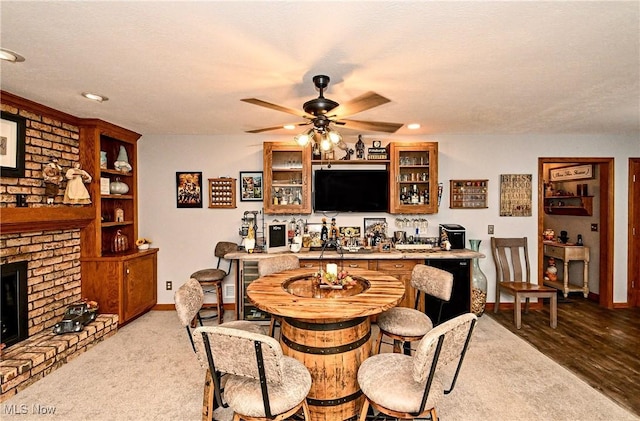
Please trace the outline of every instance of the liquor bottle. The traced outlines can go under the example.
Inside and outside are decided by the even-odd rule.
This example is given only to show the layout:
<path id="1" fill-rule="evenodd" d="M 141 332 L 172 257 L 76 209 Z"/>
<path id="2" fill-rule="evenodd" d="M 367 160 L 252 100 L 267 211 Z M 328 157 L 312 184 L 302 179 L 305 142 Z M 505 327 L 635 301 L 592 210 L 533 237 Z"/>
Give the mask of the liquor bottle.
<path id="1" fill-rule="evenodd" d="M 402 204 L 406 204 L 407 198 L 407 187 L 405 186 L 403 186 L 400 195 L 400 201 Z"/>
<path id="2" fill-rule="evenodd" d="M 412 185 L 411 198 L 411 204 L 419 204 L 419 193 L 418 189 L 417 184 L 413 184 L 415 185 Z"/>
<path id="3" fill-rule="evenodd" d="M 429 204 L 429 190 L 426 186 L 423 192 L 423 200 L 424 204 Z"/>
<path id="4" fill-rule="evenodd" d="M 328 240 L 328 228 L 326 224 L 326 220 L 327 219 L 323 218 L 322 223 L 321 233 L 321 237 L 320 237 L 323 244 L 324 246 Z"/>

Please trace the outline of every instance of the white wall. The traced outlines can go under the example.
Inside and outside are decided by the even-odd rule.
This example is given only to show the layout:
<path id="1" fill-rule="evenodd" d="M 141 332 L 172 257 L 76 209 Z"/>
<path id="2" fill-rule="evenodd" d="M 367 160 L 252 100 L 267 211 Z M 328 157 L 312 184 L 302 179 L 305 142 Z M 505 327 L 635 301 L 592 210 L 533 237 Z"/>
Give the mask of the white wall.
<path id="1" fill-rule="evenodd" d="M 528 236 L 532 242 L 537 236 L 537 213 L 538 157 L 615 157 L 614 302 L 626 302 L 627 284 L 627 234 L 628 158 L 640 156 L 640 139 L 631 137 L 593 136 L 529 136 L 450 135 L 423 137 L 363 137 L 366 144 L 377 138 L 385 144 L 389 141 L 439 141 L 439 181 L 445 184 L 439 213 L 427 216 L 430 222 L 426 235 L 436 237 L 439 223 L 457 223 L 467 228 L 466 238 L 483 239 L 480 251 L 488 256 L 479 262 L 489 281 L 489 302 L 495 295 L 495 271 L 488 244 L 487 224 L 495 225 L 495 236 Z M 173 281 L 174 290 L 187 280 L 191 272 L 214 265 L 213 248 L 217 240 L 241 241 L 238 232 L 243 211 L 261 209 L 262 202 L 237 202 L 237 209 L 208 209 L 207 179 L 222 176 L 238 177 L 240 171 L 262 171 L 262 141 L 288 141 L 290 137 L 248 134 L 233 136 L 144 136 L 139 142 L 138 152 L 139 212 L 139 236 L 153 239 L 153 247 L 158 247 L 158 304 L 173 304 L 173 291 L 165 291 L 165 281 Z M 533 174 L 533 217 L 499 217 L 499 178 L 500 174 Z M 449 210 L 449 179 L 489 179 L 489 208 L 476 210 Z M 177 171 L 202 171 L 205 189 L 202 209 L 176 209 L 175 176 Z M 337 226 L 362 225 L 364 217 L 387 217 L 390 232 L 395 231 L 393 214 L 342 214 L 337 216 Z M 313 214 L 304 218 L 311 222 L 320 222 L 322 215 Z M 531 262 L 537 261 L 537 247 L 530 249 Z M 537 266 L 534 262 L 531 275 L 537 277 Z M 234 274 L 225 285 L 233 285 Z M 233 302 L 233 298 L 225 296 L 225 302 Z"/>

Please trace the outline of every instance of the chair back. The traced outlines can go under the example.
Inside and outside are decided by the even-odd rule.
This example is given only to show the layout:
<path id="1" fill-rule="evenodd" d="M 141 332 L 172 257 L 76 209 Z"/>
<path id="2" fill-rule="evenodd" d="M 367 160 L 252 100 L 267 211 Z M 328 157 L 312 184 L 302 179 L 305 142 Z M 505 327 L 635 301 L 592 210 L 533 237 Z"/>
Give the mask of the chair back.
<path id="1" fill-rule="evenodd" d="M 472 313 L 465 313 L 443 323 L 429 331 L 419 343 L 413 358 L 413 367 L 412 376 L 415 381 L 421 383 L 426 382 L 425 391 L 420 412 L 424 409 L 433 379 L 438 372 L 451 363 L 458 363 L 450 388 L 444 391 L 446 395 L 453 390 L 478 317 Z"/>
<path id="2" fill-rule="evenodd" d="M 204 292 L 199 282 L 196 279 L 192 278 L 186 282 L 175 292 L 174 297 L 175 306 L 178 317 L 183 327 L 186 327 L 192 346 L 195 352 L 195 348 L 191 334 L 190 327 L 193 320 L 199 313 L 204 301 Z"/>
<path id="3" fill-rule="evenodd" d="M 287 270 L 300 268 L 299 257 L 292 255 L 283 255 L 279 256 L 275 256 L 258 260 L 258 273 L 260 277 Z"/>
<path id="4" fill-rule="evenodd" d="M 221 241 L 216 244 L 214 252 L 215 257 L 217 257 L 217 264 L 216 268 L 220 269 L 221 264 L 226 254 L 234 252 L 238 250 L 238 246 L 236 243 L 225 241 Z M 228 266 L 225 271 L 228 275 L 231 269 L 232 261 L 228 259 Z"/>
<path id="5" fill-rule="evenodd" d="M 186 282 L 175 292 L 174 297 L 176 311 L 180 321 L 183 326 L 189 326 L 200 310 L 204 301 L 204 292 L 199 282 L 196 279 L 192 278 Z"/>
<path id="6" fill-rule="evenodd" d="M 257 352 L 261 352 L 266 382 L 274 384 L 281 384 L 283 376 L 283 353 L 280 344 L 272 337 L 265 335 L 222 326 L 203 326 L 195 329 L 193 335 L 199 362 L 203 367 L 212 369 L 210 362 L 215 364 L 215 371 L 256 379 L 260 379 L 259 367 L 257 361 Z M 212 361 L 208 361 L 210 354 Z"/>
<path id="7" fill-rule="evenodd" d="M 429 295 L 441 299 L 439 300 L 449 301 L 452 293 L 453 285 L 453 275 L 450 273 L 444 270 L 422 264 L 418 264 L 412 269 L 411 282 L 412 287 Z"/>
<path id="8" fill-rule="evenodd" d="M 528 255 L 528 251 L 527 238 L 499 238 L 491 237 L 491 247 L 494 261 L 496 268 L 497 283 L 504 282 L 523 282 L 530 283 L 530 265 Z"/>

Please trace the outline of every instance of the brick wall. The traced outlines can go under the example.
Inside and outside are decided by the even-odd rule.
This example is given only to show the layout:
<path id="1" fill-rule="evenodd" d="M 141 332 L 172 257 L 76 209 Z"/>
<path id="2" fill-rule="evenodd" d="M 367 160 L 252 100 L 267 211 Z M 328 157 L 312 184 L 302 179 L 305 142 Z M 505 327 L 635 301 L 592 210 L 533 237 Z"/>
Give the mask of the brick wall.
<path id="1" fill-rule="evenodd" d="M 64 230 L 0 235 L 0 264 L 28 260 L 28 292 L 29 336 L 50 328 L 60 319 L 67 305 L 81 299 L 80 236 L 80 229 Z M 48 205 L 42 173 L 44 167 L 53 158 L 57 159 L 64 172 L 79 160 L 79 128 L 71 118 L 65 122 L 62 112 L 58 118 L 54 109 L 47 114 L 47 107 L 40 107 L 46 111 L 40 111 L 36 105 L 31 109 L 18 103 L 14 104 L 3 97 L 2 111 L 11 114 L 16 114 L 26 118 L 25 161 L 25 176 L 20 178 L 0 177 L 0 217 L 3 208 L 16 206 L 16 194 L 26 194 L 28 207 L 69 206 L 62 204 L 66 182 L 62 183 L 52 205 Z"/>
<path id="2" fill-rule="evenodd" d="M 28 296 L 28 315 L 29 321 L 28 328 L 29 336 L 51 328 L 61 317 L 68 305 L 81 299 L 80 235 L 80 230 L 34 232 L 18 234 L 8 234 L 0 236 L 0 262 L 7 263 L 28 260 L 27 286 Z"/>
<path id="3" fill-rule="evenodd" d="M 47 199 L 42 174 L 44 166 L 54 158 L 58 160 L 58 164 L 63 168 L 63 172 L 72 167 L 74 163 L 79 161 L 79 129 L 76 125 L 65 122 L 2 102 L 1 106 L 2 112 L 26 117 L 25 155 L 25 176 L 20 178 L 2 177 L 0 187 L 0 207 L 9 207 L 17 205 L 16 194 L 25 194 L 28 205 L 32 207 L 47 206 Z M 66 184 L 64 180 L 54 200 L 54 204 L 62 204 Z"/>

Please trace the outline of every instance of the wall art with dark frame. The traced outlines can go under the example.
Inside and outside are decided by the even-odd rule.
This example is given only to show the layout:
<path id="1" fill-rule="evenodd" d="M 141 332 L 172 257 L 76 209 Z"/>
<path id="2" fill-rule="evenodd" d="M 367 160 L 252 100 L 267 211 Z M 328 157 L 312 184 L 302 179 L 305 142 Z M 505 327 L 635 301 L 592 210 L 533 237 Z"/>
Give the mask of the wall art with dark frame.
<path id="1" fill-rule="evenodd" d="M 176 192 L 177 208 L 202 208 L 202 172 L 186 171 L 181 172 L 176 172 Z"/>
<path id="2" fill-rule="evenodd" d="M 0 137 L 0 172 L 2 177 L 24 177 L 25 171 L 25 146 L 26 124 L 26 118 L 17 115 L 1 112 Z"/>
<path id="3" fill-rule="evenodd" d="M 239 176 L 240 180 L 240 201 L 262 201 L 264 197 L 263 194 L 263 171 L 255 171 L 251 172 L 247 171 L 241 171 Z"/>

